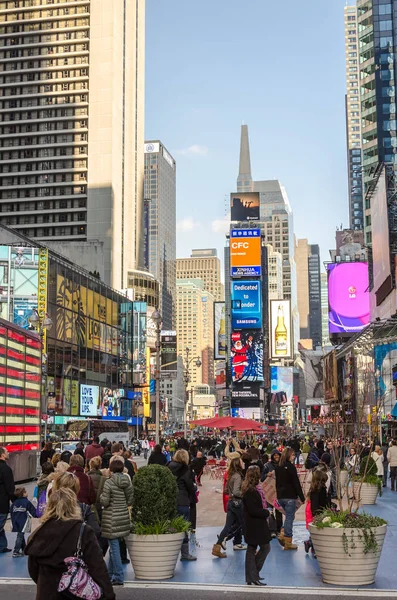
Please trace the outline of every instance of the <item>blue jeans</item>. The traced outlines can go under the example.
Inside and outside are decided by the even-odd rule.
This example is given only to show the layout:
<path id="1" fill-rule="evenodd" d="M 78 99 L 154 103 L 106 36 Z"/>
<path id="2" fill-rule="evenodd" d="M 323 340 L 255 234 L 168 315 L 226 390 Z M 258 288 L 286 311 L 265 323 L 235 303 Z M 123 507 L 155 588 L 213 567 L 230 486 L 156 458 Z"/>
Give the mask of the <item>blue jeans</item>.
<path id="1" fill-rule="evenodd" d="M 124 582 L 124 573 L 121 558 L 120 552 L 119 539 L 109 539 L 109 544 L 110 552 L 108 569 L 111 581 L 113 582 L 122 583 Z"/>
<path id="2" fill-rule="evenodd" d="M 190 507 L 188 506 L 177 506 L 177 513 L 185 518 L 186 521 L 190 522 Z M 185 536 L 183 541 L 185 544 L 189 540 L 187 531 L 186 533 L 185 531 Z"/>
<path id="3" fill-rule="evenodd" d="M 25 534 L 21 532 L 18 532 L 13 552 L 16 553 L 23 551 L 26 545 L 25 540 Z"/>
<path id="4" fill-rule="evenodd" d="M 6 548 L 7 548 L 7 540 L 4 528 L 6 523 L 7 518 L 8 514 L 1 513 L 0 516 L 0 551 L 1 551 Z"/>
<path id="5" fill-rule="evenodd" d="M 296 499 L 279 499 L 278 501 L 280 505 L 284 510 L 286 514 L 284 524 L 284 536 L 292 538 L 293 534 L 293 524 L 296 511 Z"/>
<path id="6" fill-rule="evenodd" d="M 221 544 L 224 539 L 229 539 L 234 538 L 233 544 L 237 545 L 242 543 L 243 515 L 243 508 L 242 501 L 231 500 L 229 499 L 227 507 L 227 513 L 225 526 L 218 537 L 218 544 Z"/>

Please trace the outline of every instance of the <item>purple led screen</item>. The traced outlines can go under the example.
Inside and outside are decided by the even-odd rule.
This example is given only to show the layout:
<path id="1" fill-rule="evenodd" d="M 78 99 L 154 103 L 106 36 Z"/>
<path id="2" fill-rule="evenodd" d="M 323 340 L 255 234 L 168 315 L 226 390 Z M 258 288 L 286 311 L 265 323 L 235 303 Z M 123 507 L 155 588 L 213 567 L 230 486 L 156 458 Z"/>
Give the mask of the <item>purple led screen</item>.
<path id="1" fill-rule="evenodd" d="M 370 321 L 370 302 L 369 287 L 368 264 L 365 262 L 353 262 L 351 263 L 337 263 L 328 265 L 328 292 L 329 314 L 329 330 L 330 334 L 348 334 L 352 335 L 362 330 Z"/>

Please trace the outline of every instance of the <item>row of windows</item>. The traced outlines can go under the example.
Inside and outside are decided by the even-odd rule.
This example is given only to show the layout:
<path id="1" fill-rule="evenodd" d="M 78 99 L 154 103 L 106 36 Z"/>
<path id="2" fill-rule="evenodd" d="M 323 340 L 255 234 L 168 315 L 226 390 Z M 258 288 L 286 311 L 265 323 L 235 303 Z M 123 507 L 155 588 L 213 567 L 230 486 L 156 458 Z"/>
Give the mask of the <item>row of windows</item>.
<path id="1" fill-rule="evenodd" d="M 32 34 L 36 32 L 38 33 L 51 31 L 53 32 L 57 29 L 72 29 L 78 27 L 82 27 L 89 28 L 89 19 L 81 18 L 79 19 L 71 19 L 67 21 L 46 21 L 28 24 L 24 22 L 22 26 L 19 30 L 20 34 L 27 33 Z M 17 28 L 16 24 L 11 26 L 0 26 L 0 35 L 5 35 L 15 33 Z M 20 45 L 25 45 L 23 41 Z"/>
<path id="2" fill-rule="evenodd" d="M 49 106 L 69 104 L 74 104 L 87 103 L 88 95 L 85 93 L 81 95 L 62 95 L 54 97 L 48 96 L 41 98 L 14 99 L 4 100 L 4 96 L 0 103 L 1 109 L 15 109 L 28 107 Z"/>
<path id="3" fill-rule="evenodd" d="M 65 213 L 41 215 L 0 217 L 0 222 L 8 226 L 14 226 L 28 224 L 39 224 L 60 223 L 86 221 L 86 212 L 81 212 L 79 213 Z"/>
<path id="4" fill-rule="evenodd" d="M 87 141 L 87 133 L 82 133 L 80 134 L 58 135 L 32 136 L 27 136 L 20 138 L 16 138 L 8 140 L 4 138 L 0 140 L 1 147 L 23 146 L 47 144 L 56 144 L 78 143 Z M 66 155 L 66 148 L 65 153 Z"/>
<path id="5" fill-rule="evenodd" d="M 54 210 L 73 208 L 86 208 L 86 198 L 79 198 L 81 199 L 76 199 L 49 201 L 26 202 L 10 203 L 0 203 L 0 212 L 18 212 L 31 211 Z"/>
<path id="6" fill-rule="evenodd" d="M 64 4 L 68 2 L 72 2 L 75 0 L 7 0 L 0 2 L 0 10 L 4 10 L 8 9 L 10 10 L 14 8 L 23 8 L 39 6 L 44 5 L 52 5 L 50 6 Z"/>
<path id="7" fill-rule="evenodd" d="M 35 60 L 13 61 L 0 65 L 2 72 L 9 72 L 33 69 L 45 69 L 53 67 L 60 67 L 81 65 L 88 64 L 88 56 L 76 56 L 60 58 L 54 58 L 40 57 Z"/>
<path id="8" fill-rule="evenodd" d="M 85 196 L 87 193 L 86 186 L 78 186 L 74 187 L 70 186 L 63 186 L 59 188 L 42 188 L 18 190 L 9 190 L 0 192 L 0 199 L 19 199 L 21 196 L 25 198 L 38 198 L 62 196 Z"/>
<path id="9" fill-rule="evenodd" d="M 1 60 L 13 58 L 32 57 L 43 56 L 43 57 L 60 55 L 68 53 L 73 53 L 88 52 L 88 43 L 80 43 L 78 44 L 72 44 L 61 46 L 52 46 L 36 47 L 21 49 L 10 49 L 0 48 L 0 56 Z"/>
<path id="10" fill-rule="evenodd" d="M 52 18 L 84 14 L 89 12 L 89 8 L 88 4 L 83 6 L 65 6 L 61 8 L 50 8 L 41 10 L 12 13 L 12 12 L 0 14 L 0 22 L 8 22 L 18 20 L 24 20 L 22 21 Z"/>
<path id="11" fill-rule="evenodd" d="M 82 181 L 86 181 L 87 177 L 85 173 L 74 174 L 70 173 L 63 173 L 54 175 L 52 174 L 23 176 L 3 177 L 0 178 L 0 186 L 6 187 L 11 186 L 30 185 L 60 183 L 69 183 Z"/>
<path id="12" fill-rule="evenodd" d="M 29 237 L 35 238 L 40 237 L 49 237 L 82 236 L 86 236 L 86 225 L 79 225 L 81 226 L 52 227 L 44 228 L 40 227 L 40 228 L 16 229 L 20 233 Z"/>
<path id="13" fill-rule="evenodd" d="M 81 156 L 87 154 L 87 147 L 83 146 L 72 148 L 54 148 L 34 149 L 18 151 L 8 151 L 0 152 L 0 161 L 17 160 L 39 158 L 53 158 L 61 156 Z"/>
<path id="14" fill-rule="evenodd" d="M 5 89 L 4 97 L 23 95 L 33 95 L 47 93 L 53 93 L 65 91 L 69 91 L 88 90 L 88 83 L 84 81 L 83 82 L 79 82 L 74 82 L 58 84 L 35 85 L 19 87 L 20 86 L 13 87 L 9 87 Z"/>
<path id="15" fill-rule="evenodd" d="M 88 125 L 87 121 L 68 121 L 49 122 L 33 122 L 32 124 L 20 125 L 5 125 L 0 128 L 0 135 L 22 134 L 27 133 L 31 133 L 53 131 L 62 131 L 70 129 L 71 130 L 87 129 Z"/>
<path id="16" fill-rule="evenodd" d="M 72 69 L 38 73 L 36 72 L 31 72 L 12 75 L 0 76 L 0 84 L 8 84 L 21 83 L 33 81 L 43 81 L 74 78 L 87 77 L 88 75 L 88 69 L 84 67 L 80 69 Z"/>
<path id="17" fill-rule="evenodd" d="M 0 49 L 8 46 L 27 45 L 37 46 L 41 44 L 70 41 L 71 40 L 81 40 L 89 38 L 89 30 L 80 30 L 55 33 L 48 33 L 42 34 L 38 33 L 33 35 L 29 32 L 20 31 L 23 35 L 19 37 L 3 37 L 0 41 Z M 6 36 L 9 28 L 0 27 L 0 34 Z M 17 31 L 19 28 L 17 25 L 16 27 Z"/>
<path id="18" fill-rule="evenodd" d="M 0 164 L 0 173 L 22 173 L 29 172 L 44 171 L 47 173 L 52 170 L 56 170 L 79 169 L 77 168 L 87 169 L 87 162 L 84 160 L 69 160 L 67 161 L 48 161 L 36 163 L 32 162 L 27 163 L 7 164 Z"/>

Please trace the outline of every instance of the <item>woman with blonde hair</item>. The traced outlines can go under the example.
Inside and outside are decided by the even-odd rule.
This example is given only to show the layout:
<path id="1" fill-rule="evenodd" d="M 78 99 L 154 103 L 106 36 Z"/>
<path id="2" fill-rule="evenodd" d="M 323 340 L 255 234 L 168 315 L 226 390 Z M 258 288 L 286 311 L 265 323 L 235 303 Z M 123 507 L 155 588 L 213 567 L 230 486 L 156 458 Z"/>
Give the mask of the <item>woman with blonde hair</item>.
<path id="1" fill-rule="evenodd" d="M 64 559 L 75 554 L 82 523 L 81 511 L 78 505 L 76 495 L 72 489 L 60 488 L 50 494 L 42 521 L 42 525 L 30 536 L 25 551 L 28 556 L 28 569 L 31 577 L 37 586 L 36 600 L 61 600 L 64 596 L 58 592 L 58 586 L 62 576 L 66 569 Z M 115 596 L 101 551 L 99 547 L 94 533 L 89 526 L 85 526 L 82 535 L 82 547 L 83 559 L 88 569 L 88 573 L 101 588 L 103 600 L 115 600 Z"/>
<path id="2" fill-rule="evenodd" d="M 190 522 L 190 505 L 195 495 L 195 486 L 192 473 L 189 467 L 190 458 L 188 452 L 183 449 L 179 449 L 175 454 L 172 461 L 168 465 L 168 467 L 175 478 L 178 487 L 177 504 L 176 508 L 178 513 Z M 189 553 L 189 539 L 186 532 L 181 549 L 181 561 L 193 561 L 198 559 L 194 556 Z"/>
<path id="3" fill-rule="evenodd" d="M 54 467 L 55 470 L 56 468 L 58 463 L 60 462 L 61 458 L 61 454 L 57 452 L 52 457 L 51 461 Z"/>

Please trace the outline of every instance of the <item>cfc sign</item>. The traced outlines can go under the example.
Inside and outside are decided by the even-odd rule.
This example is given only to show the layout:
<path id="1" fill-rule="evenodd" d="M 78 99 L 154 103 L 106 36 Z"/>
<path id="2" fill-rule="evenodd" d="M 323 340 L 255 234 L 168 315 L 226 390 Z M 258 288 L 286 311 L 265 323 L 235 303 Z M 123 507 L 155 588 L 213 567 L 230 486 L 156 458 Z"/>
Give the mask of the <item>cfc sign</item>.
<path id="1" fill-rule="evenodd" d="M 232 277 L 246 277 L 248 276 L 261 277 L 261 238 L 260 229 L 232 229 L 230 236 L 230 265 Z"/>

